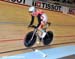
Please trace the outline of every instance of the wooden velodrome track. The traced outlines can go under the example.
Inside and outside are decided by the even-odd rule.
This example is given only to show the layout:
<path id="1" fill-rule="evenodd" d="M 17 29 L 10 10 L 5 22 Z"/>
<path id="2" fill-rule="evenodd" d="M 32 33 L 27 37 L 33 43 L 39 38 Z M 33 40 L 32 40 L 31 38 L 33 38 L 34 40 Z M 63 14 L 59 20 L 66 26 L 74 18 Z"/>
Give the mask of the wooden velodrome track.
<path id="1" fill-rule="evenodd" d="M 0 1 L 0 56 L 4 56 L 23 53 L 25 52 L 25 50 L 19 51 L 15 52 L 17 51 L 10 53 L 12 52 L 8 53 L 2 53 L 2 52 L 15 50 L 25 48 L 23 44 L 23 40 L 26 34 L 27 33 L 32 30 L 34 29 L 28 28 L 27 27 L 27 26 L 30 21 L 30 16 L 28 12 L 28 8 L 27 6 L 23 6 L 19 5 L 6 2 L 4 2 Z M 51 47 L 55 46 L 56 48 L 56 45 L 61 45 L 70 44 L 74 44 L 75 42 L 75 16 L 71 15 L 67 15 L 57 12 L 52 11 L 44 10 L 45 13 L 47 13 L 49 20 L 52 24 L 51 25 L 48 29 L 49 30 L 53 31 L 54 35 L 54 39 L 53 43 Z M 37 22 L 38 21 L 35 21 L 35 25 Z M 49 45 L 48 47 L 50 47 Z"/>

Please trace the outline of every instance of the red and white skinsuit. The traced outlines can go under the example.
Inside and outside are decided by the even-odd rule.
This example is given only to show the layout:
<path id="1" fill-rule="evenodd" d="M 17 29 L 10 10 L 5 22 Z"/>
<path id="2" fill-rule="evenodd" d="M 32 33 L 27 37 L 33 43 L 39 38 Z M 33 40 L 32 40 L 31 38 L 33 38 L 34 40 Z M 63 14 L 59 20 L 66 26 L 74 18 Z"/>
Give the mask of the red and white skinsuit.
<path id="1" fill-rule="evenodd" d="M 42 11 L 38 9 L 39 10 L 37 10 L 31 14 L 32 18 L 31 23 L 30 21 L 30 25 L 32 25 L 34 21 L 34 17 L 36 16 L 38 20 L 38 24 L 37 25 L 38 29 L 42 29 L 45 24 L 46 24 L 48 19 L 46 14 Z"/>
<path id="2" fill-rule="evenodd" d="M 38 19 L 38 21 L 37 28 L 43 33 L 41 37 L 42 39 L 46 34 L 47 33 L 43 30 L 42 29 L 44 26 L 45 25 L 47 24 L 47 19 L 48 21 L 47 15 L 42 11 L 38 9 L 39 10 L 37 10 L 31 14 L 32 18 L 32 19 L 29 26 L 31 26 L 32 25 L 34 21 L 34 19 L 35 15 Z"/>

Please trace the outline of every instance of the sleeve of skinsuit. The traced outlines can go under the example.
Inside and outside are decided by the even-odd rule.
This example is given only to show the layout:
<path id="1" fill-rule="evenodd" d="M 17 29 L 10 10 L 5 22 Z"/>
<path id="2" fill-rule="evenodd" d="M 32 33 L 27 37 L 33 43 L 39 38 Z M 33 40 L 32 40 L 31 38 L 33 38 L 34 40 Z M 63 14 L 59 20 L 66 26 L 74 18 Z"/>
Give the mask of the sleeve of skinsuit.
<path id="1" fill-rule="evenodd" d="M 28 25 L 31 26 L 34 22 L 34 16 L 30 16 L 32 17 L 31 20 L 30 24 Z"/>
<path id="2" fill-rule="evenodd" d="M 37 29 L 40 25 L 41 23 L 41 17 L 40 19 L 41 15 L 40 13 L 37 17 L 38 19 Z"/>

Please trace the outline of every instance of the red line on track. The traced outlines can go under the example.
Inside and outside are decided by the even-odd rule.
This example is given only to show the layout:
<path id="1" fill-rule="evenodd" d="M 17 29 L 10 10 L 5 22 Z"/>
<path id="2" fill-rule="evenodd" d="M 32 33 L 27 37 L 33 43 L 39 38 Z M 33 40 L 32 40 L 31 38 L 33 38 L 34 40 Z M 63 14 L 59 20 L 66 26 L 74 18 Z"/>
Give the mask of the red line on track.
<path id="1" fill-rule="evenodd" d="M 17 41 L 24 40 L 22 39 L 13 39 L 9 40 L 0 40 L 0 44 L 2 42 L 6 42 Z M 75 39 L 75 35 L 69 35 L 67 36 L 55 36 L 55 38 L 63 38 L 74 37 Z"/>
<path id="2" fill-rule="evenodd" d="M 0 40 L 0 42 L 6 42 L 15 41 L 24 40 L 22 39 L 12 39 L 10 40 Z"/>

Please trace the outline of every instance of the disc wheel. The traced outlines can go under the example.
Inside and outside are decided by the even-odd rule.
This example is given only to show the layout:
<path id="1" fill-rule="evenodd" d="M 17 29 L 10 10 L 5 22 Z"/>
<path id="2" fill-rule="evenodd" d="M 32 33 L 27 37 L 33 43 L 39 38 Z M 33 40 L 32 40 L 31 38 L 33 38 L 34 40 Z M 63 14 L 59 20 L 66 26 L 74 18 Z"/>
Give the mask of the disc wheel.
<path id="1" fill-rule="evenodd" d="M 32 31 L 30 32 L 26 35 L 26 36 L 24 40 L 24 44 L 26 47 L 30 47 L 34 45 L 36 41 L 36 35 L 35 34 L 33 35 L 34 32 Z M 33 38 L 32 39 L 32 37 L 33 37 Z"/>
<path id="2" fill-rule="evenodd" d="M 46 35 L 43 39 L 43 44 L 45 45 L 49 45 L 53 40 L 53 32 L 52 31 L 48 31 Z"/>

